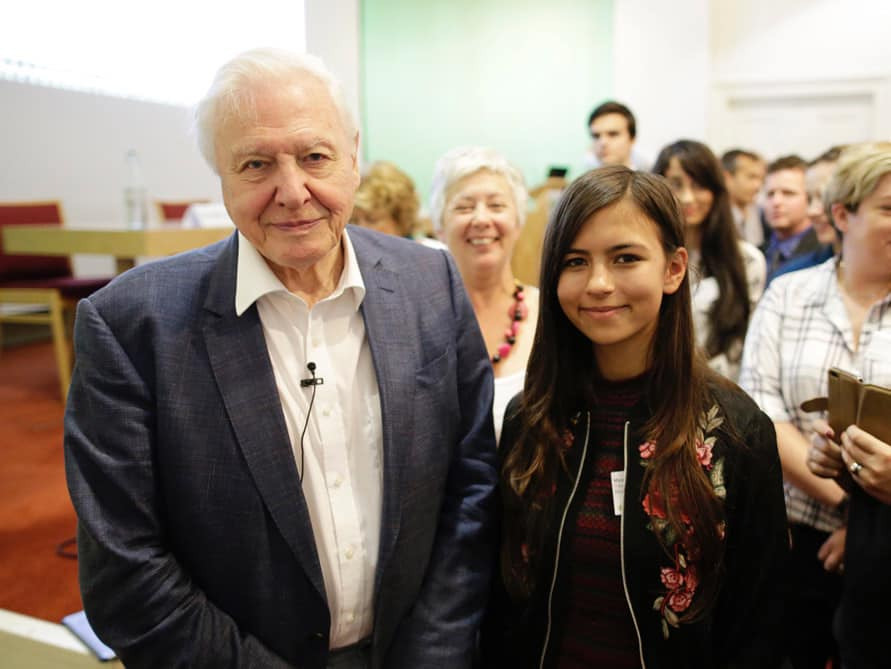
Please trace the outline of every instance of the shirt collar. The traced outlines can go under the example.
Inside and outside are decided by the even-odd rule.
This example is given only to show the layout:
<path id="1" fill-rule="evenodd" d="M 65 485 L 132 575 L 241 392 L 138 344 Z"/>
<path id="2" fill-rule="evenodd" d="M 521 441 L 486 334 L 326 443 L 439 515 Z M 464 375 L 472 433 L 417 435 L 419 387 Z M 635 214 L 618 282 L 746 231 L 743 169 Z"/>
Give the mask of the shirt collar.
<path id="1" fill-rule="evenodd" d="M 812 279 L 805 284 L 803 290 L 807 291 L 804 297 L 804 304 L 812 306 L 828 305 L 837 298 L 840 302 L 841 298 L 838 287 L 837 274 L 838 259 L 833 257 L 821 264 L 809 269 L 813 273 L 809 275 Z"/>
<path id="2" fill-rule="evenodd" d="M 271 269 L 264 258 L 239 230 L 236 278 L 235 307 L 237 316 L 241 316 L 248 308 L 263 296 L 273 293 L 290 293 Z M 337 299 L 342 295 L 347 295 L 352 300 L 354 310 L 359 310 L 366 291 L 354 249 L 346 229 L 344 229 L 341 240 L 344 253 L 344 266 L 335 289 L 320 302 Z"/>
<path id="3" fill-rule="evenodd" d="M 783 259 L 787 259 L 795 250 L 804 236 L 810 232 L 812 228 L 808 227 L 803 231 L 783 240 L 779 240 L 774 233 L 772 237 L 765 255 L 769 257 L 772 252 L 776 250 Z"/>
<path id="4" fill-rule="evenodd" d="M 808 275 L 811 280 L 806 283 L 804 289 L 810 291 L 804 296 L 805 304 L 812 306 L 825 306 L 829 308 L 834 304 L 838 305 L 837 309 L 845 309 L 839 283 L 838 270 L 841 258 L 834 256 L 816 266 L 799 271 L 810 271 L 814 273 Z M 882 304 L 891 303 L 891 292 L 878 303 Z"/>

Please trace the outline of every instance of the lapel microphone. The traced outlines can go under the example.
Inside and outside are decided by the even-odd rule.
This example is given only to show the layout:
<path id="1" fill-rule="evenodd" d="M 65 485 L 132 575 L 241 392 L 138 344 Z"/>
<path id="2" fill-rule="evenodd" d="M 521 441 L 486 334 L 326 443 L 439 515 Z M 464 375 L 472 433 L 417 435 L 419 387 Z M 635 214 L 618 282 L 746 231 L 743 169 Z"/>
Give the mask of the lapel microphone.
<path id="1" fill-rule="evenodd" d="M 300 380 L 300 387 L 306 387 L 320 385 L 324 383 L 324 379 L 321 377 L 317 378 L 315 372 L 316 368 L 316 364 L 313 362 L 308 362 L 307 367 L 313 378 L 304 379 Z"/>
<path id="2" fill-rule="evenodd" d="M 308 362 L 307 368 L 311 374 L 311 378 L 300 380 L 300 387 L 313 387 L 304 425 L 300 438 L 300 458 L 299 481 L 302 485 L 305 464 L 304 453 L 304 439 L 316 394 L 316 387 L 324 383 L 324 379 L 320 377 L 317 378 L 315 373 L 316 365 L 314 362 Z"/>

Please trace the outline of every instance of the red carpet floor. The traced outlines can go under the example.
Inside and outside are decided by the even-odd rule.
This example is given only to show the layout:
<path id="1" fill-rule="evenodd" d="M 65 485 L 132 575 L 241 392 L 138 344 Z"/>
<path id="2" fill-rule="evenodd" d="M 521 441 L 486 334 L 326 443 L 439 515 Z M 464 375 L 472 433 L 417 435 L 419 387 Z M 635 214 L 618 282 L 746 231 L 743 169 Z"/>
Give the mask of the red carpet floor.
<path id="1" fill-rule="evenodd" d="M 77 560 L 59 557 L 55 550 L 62 541 L 75 536 L 76 520 L 65 485 L 62 439 L 63 435 L 63 406 L 58 395 L 58 385 L 52 349 L 50 343 L 36 343 L 3 350 L 0 354 L 0 504 L 0 608 L 6 609 L 57 622 L 64 616 L 82 608 L 77 582 Z"/>

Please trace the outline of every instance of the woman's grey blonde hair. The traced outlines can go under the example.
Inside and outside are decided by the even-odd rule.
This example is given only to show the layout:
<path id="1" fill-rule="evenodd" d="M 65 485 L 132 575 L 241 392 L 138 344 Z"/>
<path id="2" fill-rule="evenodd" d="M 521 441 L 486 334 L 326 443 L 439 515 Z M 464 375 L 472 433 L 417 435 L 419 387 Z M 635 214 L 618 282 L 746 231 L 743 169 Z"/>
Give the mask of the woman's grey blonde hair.
<path id="1" fill-rule="evenodd" d="M 823 200 L 829 213 L 833 204 L 840 204 L 852 212 L 856 211 L 863 200 L 873 193 L 881 179 L 891 172 L 891 142 L 877 142 L 852 145 L 841 154 L 839 161 L 824 191 Z"/>
<path id="2" fill-rule="evenodd" d="M 465 177 L 484 171 L 495 173 L 505 178 L 512 191 L 517 211 L 518 225 L 522 226 L 525 220 L 528 194 L 522 174 L 518 169 L 508 162 L 505 157 L 493 149 L 486 147 L 465 146 L 452 149 L 442 156 L 435 165 L 430 198 L 430 213 L 434 230 L 439 232 L 442 228 L 447 193 L 452 186 Z"/>

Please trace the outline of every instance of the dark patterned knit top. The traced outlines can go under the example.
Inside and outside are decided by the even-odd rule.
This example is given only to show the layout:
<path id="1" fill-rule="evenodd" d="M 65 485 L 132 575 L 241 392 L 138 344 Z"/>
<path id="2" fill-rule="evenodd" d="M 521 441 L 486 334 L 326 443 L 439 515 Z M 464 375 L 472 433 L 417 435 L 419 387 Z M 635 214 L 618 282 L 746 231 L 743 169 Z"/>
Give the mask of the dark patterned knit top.
<path id="1" fill-rule="evenodd" d="M 611 472 L 622 472 L 624 468 L 624 426 L 642 392 L 645 376 L 625 381 L 603 384 L 598 392 L 597 403 L 592 407 L 590 444 L 586 467 L 581 482 L 588 481 L 587 486 L 578 490 L 577 495 L 585 494 L 574 517 L 567 519 L 568 545 L 565 553 L 569 596 L 556 664 L 560 669 L 578 669 L 594 667 L 609 667 L 613 669 L 640 668 L 640 660 L 637 637 L 623 589 L 620 550 L 620 516 L 615 513 L 612 493 Z"/>

